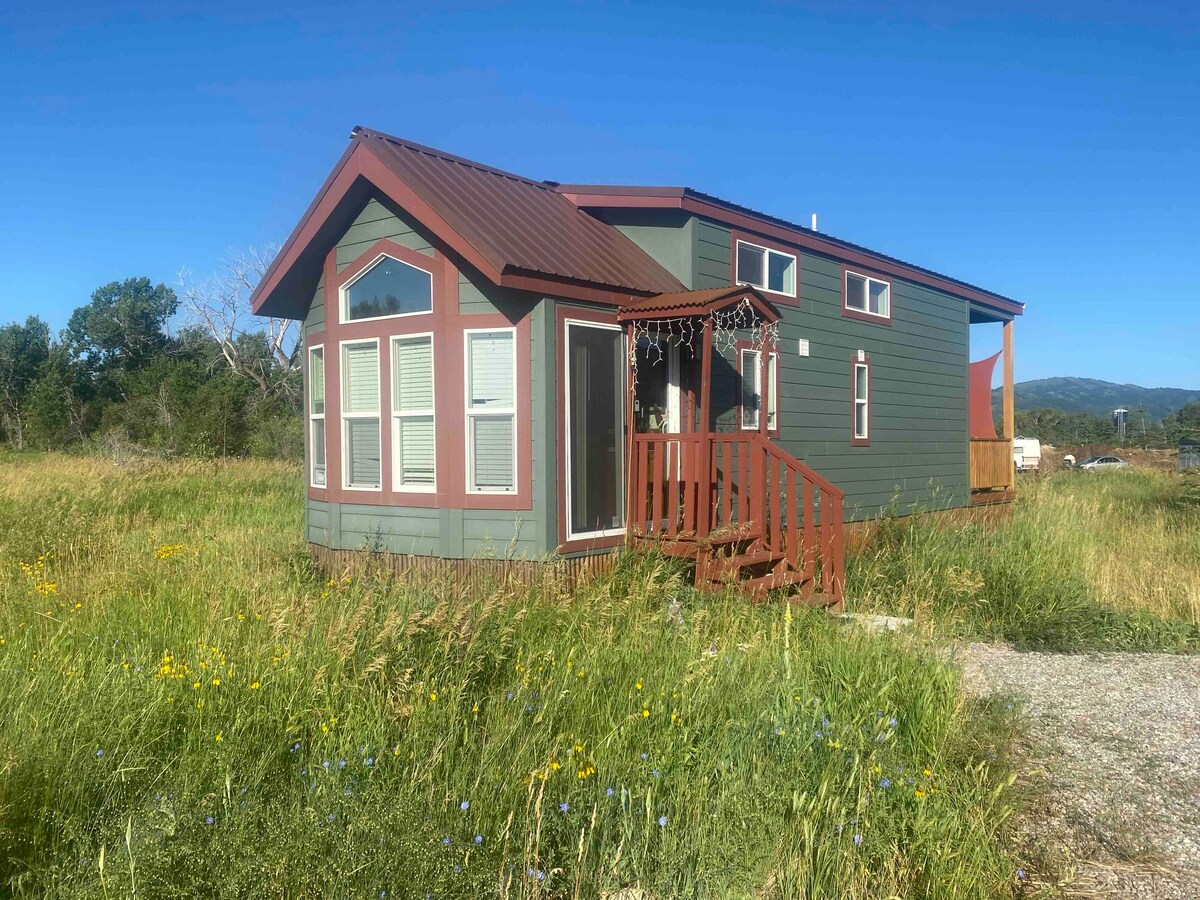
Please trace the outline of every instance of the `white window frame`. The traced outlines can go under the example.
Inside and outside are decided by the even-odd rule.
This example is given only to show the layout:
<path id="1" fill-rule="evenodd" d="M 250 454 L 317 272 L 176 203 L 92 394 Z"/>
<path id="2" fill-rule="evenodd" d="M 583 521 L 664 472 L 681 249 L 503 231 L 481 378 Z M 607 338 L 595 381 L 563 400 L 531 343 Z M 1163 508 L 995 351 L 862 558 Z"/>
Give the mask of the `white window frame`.
<path id="1" fill-rule="evenodd" d="M 376 368 L 378 405 L 374 415 L 370 412 L 347 412 L 347 387 L 349 383 L 346 364 L 347 360 L 345 349 L 348 345 L 374 344 L 379 362 L 380 342 L 379 337 L 350 339 L 339 341 L 340 405 L 341 431 L 341 454 L 342 486 L 344 490 L 381 493 L 383 489 L 384 475 L 384 462 L 382 456 L 382 430 L 383 414 L 382 367 L 378 363 Z M 380 466 L 380 483 L 376 486 L 351 485 L 349 477 L 350 473 L 349 434 L 348 423 L 349 419 L 368 419 L 376 418 L 379 425 L 378 430 Z"/>
<path id="2" fill-rule="evenodd" d="M 628 526 L 584 532 L 572 532 L 571 525 L 573 518 L 571 480 L 571 455 L 569 446 L 571 422 L 570 416 L 571 402 L 570 364 L 568 336 L 570 327 L 575 326 L 620 332 L 622 336 L 622 360 L 628 360 L 628 348 L 623 326 L 619 325 L 567 318 L 564 322 L 563 344 L 565 413 L 564 447 L 565 475 L 566 521 L 567 540 L 571 541 L 624 535 Z M 622 415 L 621 436 L 621 470 L 625 471 L 627 464 L 627 422 Z M 624 372 L 622 380 L 627 381 L 628 373 Z M 622 518 L 628 513 L 622 509 Z"/>
<path id="3" fill-rule="evenodd" d="M 338 308 L 339 324 L 352 324 L 425 315 L 431 315 L 433 311 L 434 297 L 434 276 L 432 270 L 414 264 L 386 252 L 380 252 L 354 276 L 339 288 L 339 299 Z M 429 276 L 430 284 L 431 305 L 429 310 L 352 319 L 349 317 L 348 300 L 348 290 L 359 280 L 367 274 L 385 258 L 389 259 L 422 272 Z"/>
<path id="4" fill-rule="evenodd" d="M 892 305 L 891 298 L 892 282 L 860 272 L 846 269 L 843 278 L 843 309 L 857 314 L 864 315 L 884 321 L 891 321 L 892 315 Z M 886 297 L 886 311 L 881 313 L 872 312 L 867 308 L 861 308 L 849 305 L 848 277 L 852 275 L 866 280 L 864 302 L 868 308 L 870 303 L 870 290 L 872 282 L 883 285 L 887 288 Z"/>
<path id="5" fill-rule="evenodd" d="M 795 298 L 797 295 L 799 268 L 797 255 L 739 239 L 735 243 L 733 264 L 735 271 L 735 283 L 749 285 L 772 294 Z M 775 291 L 766 286 L 769 279 L 769 258 L 771 254 L 782 256 L 788 258 L 792 261 L 793 282 L 792 291 Z M 739 250 L 742 245 L 764 251 L 763 266 L 763 283 L 757 283 L 741 278 L 738 269 Z"/>
<path id="6" fill-rule="evenodd" d="M 466 461 L 466 493 L 470 495 L 497 496 L 512 496 L 518 494 L 520 483 L 520 467 L 517 414 L 516 407 L 518 400 L 517 354 L 518 350 L 517 328 L 509 327 L 486 327 L 463 329 L 464 394 Z M 483 407 L 474 410 L 470 404 L 471 383 L 470 378 L 471 354 L 471 335 L 496 333 L 507 332 L 512 335 L 513 361 L 513 407 Z M 500 416 L 509 415 L 513 422 L 513 486 L 508 489 L 481 489 L 474 486 L 474 433 L 472 419 L 481 416 Z"/>
<path id="7" fill-rule="evenodd" d="M 389 384 L 391 396 L 392 459 L 390 477 L 392 491 L 402 493 L 437 493 L 437 480 L 436 377 L 436 345 L 433 332 L 415 332 L 390 335 L 389 340 Z M 426 410 L 396 411 L 395 387 L 396 383 L 396 342 L 426 337 L 430 344 L 431 406 Z M 434 421 L 433 482 L 428 485 L 404 485 L 400 480 L 402 475 L 400 429 L 401 418 L 430 418 Z"/>
<path id="8" fill-rule="evenodd" d="M 762 409 L 766 408 L 768 433 L 776 433 L 778 426 L 778 352 L 770 351 L 767 356 L 767 384 L 768 392 L 764 395 L 762 388 L 762 374 L 760 368 L 760 355 L 762 351 L 751 347 L 744 347 L 739 350 L 739 360 L 742 378 L 746 378 L 746 355 L 754 357 L 753 365 L 755 393 L 759 398 L 758 408 L 754 411 L 754 424 L 748 426 L 744 419 L 745 412 L 742 402 L 743 396 L 739 392 L 739 428 L 744 431 L 756 431 L 760 429 L 761 421 L 760 417 Z"/>
<path id="9" fill-rule="evenodd" d="M 306 401 L 308 414 L 309 476 L 309 487 L 327 490 L 329 480 L 328 439 L 325 408 L 328 404 L 328 396 L 327 361 L 324 356 L 324 343 L 308 346 L 307 369 L 306 373 L 308 390 Z M 313 383 L 312 374 L 312 361 L 318 350 L 322 360 L 322 385 L 323 405 L 321 413 L 313 413 L 312 390 Z M 317 484 L 315 476 L 315 449 L 313 435 L 313 423 L 319 419 L 322 423 L 323 456 L 324 460 L 323 483 Z"/>
<path id="10" fill-rule="evenodd" d="M 854 419 L 852 426 L 854 440 L 870 441 L 870 363 L 863 361 L 855 361 L 854 366 L 854 371 L 852 387 L 854 414 Z M 858 386 L 859 380 L 858 373 L 860 369 L 866 374 L 863 380 L 864 390 L 864 395 L 860 398 L 858 394 Z M 858 427 L 858 409 L 861 405 L 864 409 L 863 419 L 864 429 L 861 433 Z"/>

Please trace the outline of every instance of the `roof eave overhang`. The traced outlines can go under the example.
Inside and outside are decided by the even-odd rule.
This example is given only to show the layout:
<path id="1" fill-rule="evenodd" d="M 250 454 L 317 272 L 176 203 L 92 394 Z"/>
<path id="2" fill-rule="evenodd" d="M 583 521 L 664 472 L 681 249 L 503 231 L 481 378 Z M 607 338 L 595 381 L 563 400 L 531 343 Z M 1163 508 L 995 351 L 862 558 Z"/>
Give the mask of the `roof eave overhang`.
<path id="1" fill-rule="evenodd" d="M 555 187 L 581 208 L 676 208 L 713 219 L 735 227 L 809 249 L 838 259 L 911 281 L 1013 316 L 1023 315 L 1025 304 L 977 288 L 846 244 L 815 232 L 752 215 L 680 187 L 639 187 L 576 185 L 561 184 Z"/>

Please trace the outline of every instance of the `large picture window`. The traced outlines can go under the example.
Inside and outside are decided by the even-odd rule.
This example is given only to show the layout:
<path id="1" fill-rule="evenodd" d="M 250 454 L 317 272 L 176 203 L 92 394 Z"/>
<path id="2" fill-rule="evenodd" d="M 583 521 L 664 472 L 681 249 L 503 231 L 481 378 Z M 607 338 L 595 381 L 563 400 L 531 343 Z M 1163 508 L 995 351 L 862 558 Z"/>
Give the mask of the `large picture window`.
<path id="1" fill-rule="evenodd" d="M 845 291 L 844 308 L 846 312 L 860 318 L 877 319 L 883 322 L 891 320 L 890 283 L 883 280 L 849 271 L 845 272 Z"/>
<path id="2" fill-rule="evenodd" d="M 322 488 L 327 487 L 326 466 L 325 393 L 325 374 L 323 352 L 323 346 L 316 346 L 309 349 L 308 384 L 309 418 L 310 486 Z"/>
<path id="3" fill-rule="evenodd" d="M 343 322 L 426 313 L 432 311 L 432 275 L 427 271 L 384 255 L 341 289 L 342 317 Z"/>
<path id="4" fill-rule="evenodd" d="M 739 240 L 736 245 L 737 284 L 745 284 L 792 297 L 796 297 L 796 269 L 797 261 L 796 256 Z"/>
<path id="5" fill-rule="evenodd" d="M 381 490 L 380 382 L 379 345 L 377 340 L 344 343 L 342 347 L 342 401 L 344 486 L 349 489 Z"/>
<path id="6" fill-rule="evenodd" d="M 478 493 L 508 493 L 516 491 L 515 364 L 515 329 L 498 329 L 494 330 L 469 330 L 465 332 L 466 352 L 466 389 L 467 470 L 468 491 Z"/>
<path id="7" fill-rule="evenodd" d="M 435 487 L 435 463 L 436 449 L 434 407 L 434 371 L 432 334 L 397 337 L 392 339 L 393 490 L 432 491 Z"/>

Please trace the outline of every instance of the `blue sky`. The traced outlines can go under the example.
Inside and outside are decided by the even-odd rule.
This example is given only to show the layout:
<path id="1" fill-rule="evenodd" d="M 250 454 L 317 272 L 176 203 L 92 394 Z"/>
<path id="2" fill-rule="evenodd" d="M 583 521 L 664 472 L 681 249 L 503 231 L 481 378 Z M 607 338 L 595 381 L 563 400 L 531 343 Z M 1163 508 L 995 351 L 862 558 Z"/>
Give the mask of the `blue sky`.
<path id="1" fill-rule="evenodd" d="M 1200 9 L 1186 3 L 760 3 L 509 5 L 474 3 L 238 3 L 156 4 L 49 3 L 0 11 L 0 284 L 0 322 L 37 312 L 58 328 L 99 284 L 137 274 L 172 283 L 180 267 L 209 272 L 227 251 L 284 239 L 345 145 L 351 126 L 361 123 L 534 177 L 564 181 L 684 184 L 802 223 L 816 210 L 822 230 L 1023 300 L 1030 306 L 1017 328 L 1017 380 L 1071 374 L 1153 386 L 1200 387 L 1200 324 L 1193 268 L 1200 253 Z M 997 337 L 975 328 L 973 357 L 990 352 Z"/>

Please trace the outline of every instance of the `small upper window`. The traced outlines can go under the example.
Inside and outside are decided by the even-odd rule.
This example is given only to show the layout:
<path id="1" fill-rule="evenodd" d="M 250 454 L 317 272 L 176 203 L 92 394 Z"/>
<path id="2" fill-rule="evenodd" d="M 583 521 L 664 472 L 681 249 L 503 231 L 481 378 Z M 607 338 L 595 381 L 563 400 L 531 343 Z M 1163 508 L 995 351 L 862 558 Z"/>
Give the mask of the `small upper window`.
<path id="1" fill-rule="evenodd" d="M 383 256 L 342 290 L 344 321 L 350 321 L 430 312 L 432 308 L 432 277 L 430 273 L 387 256 Z"/>
<path id="2" fill-rule="evenodd" d="M 845 276 L 845 309 L 883 319 L 890 319 L 891 314 L 890 301 L 890 284 L 882 280 L 848 271 Z"/>
<path id="3" fill-rule="evenodd" d="M 745 242 L 737 241 L 737 284 L 747 284 L 765 290 L 796 297 L 796 256 Z"/>

